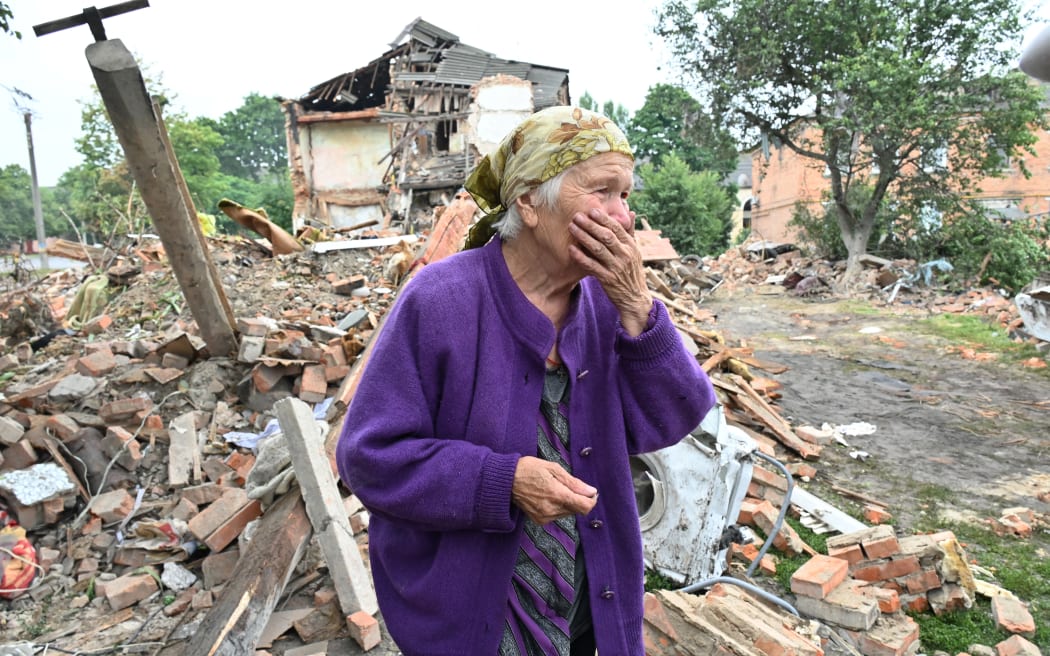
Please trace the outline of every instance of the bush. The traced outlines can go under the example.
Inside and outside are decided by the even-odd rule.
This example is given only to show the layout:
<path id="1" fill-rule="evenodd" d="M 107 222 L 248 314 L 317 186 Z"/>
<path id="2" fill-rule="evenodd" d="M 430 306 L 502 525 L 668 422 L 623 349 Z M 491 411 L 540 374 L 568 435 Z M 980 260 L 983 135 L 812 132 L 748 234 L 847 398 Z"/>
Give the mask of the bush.
<path id="1" fill-rule="evenodd" d="M 642 165 L 638 171 L 646 186 L 631 197 L 631 205 L 638 215 L 646 217 L 654 229 L 660 230 L 680 254 L 715 255 L 722 253 L 728 245 L 734 201 L 719 183 L 718 175 L 713 172 L 694 173 L 687 164 L 675 154 L 665 156 L 662 166 L 657 168 L 650 164 Z"/>
<path id="2" fill-rule="evenodd" d="M 951 262 L 959 276 L 980 285 L 994 283 L 1015 293 L 1034 279 L 1050 260 L 1050 251 L 1046 246 L 1047 232 L 1045 227 L 1041 228 L 1022 221 L 1001 222 L 989 219 L 978 214 L 967 214 L 947 222 L 941 231 L 939 256 Z"/>

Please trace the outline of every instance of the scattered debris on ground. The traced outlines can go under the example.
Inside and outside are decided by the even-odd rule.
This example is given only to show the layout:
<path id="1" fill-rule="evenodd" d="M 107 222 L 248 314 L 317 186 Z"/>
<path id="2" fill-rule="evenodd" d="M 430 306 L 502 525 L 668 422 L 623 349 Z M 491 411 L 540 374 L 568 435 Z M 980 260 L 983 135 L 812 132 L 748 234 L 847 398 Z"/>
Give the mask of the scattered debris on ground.
<path id="1" fill-rule="evenodd" d="M 263 215 L 231 203 L 245 223 L 280 236 L 279 250 L 264 239 L 212 237 L 206 240 L 236 320 L 238 352 L 226 358 L 209 355 L 157 239 L 93 249 L 63 243 L 63 255 L 88 262 L 87 269 L 53 272 L 37 282 L 0 292 L 0 574 L 0 629 L 8 645 L 82 652 L 114 648 L 154 654 L 231 653 L 399 653 L 384 632 L 355 563 L 367 563 L 368 513 L 352 494 L 310 508 L 332 467 L 298 461 L 288 435 L 317 432 L 331 460 L 333 438 L 387 309 L 415 270 L 454 251 L 477 208 L 463 194 L 435 211 L 426 231 L 404 236 L 397 227 L 363 228 L 351 234 L 277 233 Z M 646 597 L 646 641 L 649 654 L 915 654 L 919 629 L 904 610 L 940 613 L 970 606 L 978 593 L 992 598 L 998 624 L 1015 635 L 998 653 L 1033 654 L 1033 625 L 1020 600 L 975 578 L 954 535 L 896 536 L 884 506 L 868 498 L 864 524 L 828 539 L 828 554 L 817 553 L 777 517 L 785 503 L 804 517 L 824 519 L 834 533 L 835 509 L 787 498 L 788 480 L 757 465 L 737 523 L 773 536 L 778 551 L 810 558 L 790 581 L 799 617 L 762 602 L 742 588 L 720 582 L 703 595 L 661 590 Z M 669 306 L 679 330 L 695 344 L 695 355 L 714 381 L 729 423 L 748 434 L 762 453 L 786 461 L 794 476 L 808 477 L 835 429 L 792 425 L 778 410 L 780 364 L 755 358 L 753 348 L 727 343 L 702 299 L 719 286 L 762 285 L 813 298 L 832 293 L 843 271 L 838 265 L 805 258 L 794 248 L 733 248 L 717 259 L 680 258 L 657 231 L 640 232 L 652 292 Z M 1033 340 L 1012 301 L 991 289 L 952 294 L 914 280 L 915 262 L 881 262 L 864 271 L 867 296 L 939 312 L 981 313 L 1023 340 Z M 760 573 L 772 576 L 778 563 L 752 543 L 732 546 L 729 570 L 734 575 L 760 557 Z M 1011 508 L 995 522 L 1002 531 L 1023 537 L 1045 520 L 1026 508 Z M 341 543 L 323 527 L 345 521 L 356 541 Z M 334 511 L 320 526 L 314 514 Z"/>

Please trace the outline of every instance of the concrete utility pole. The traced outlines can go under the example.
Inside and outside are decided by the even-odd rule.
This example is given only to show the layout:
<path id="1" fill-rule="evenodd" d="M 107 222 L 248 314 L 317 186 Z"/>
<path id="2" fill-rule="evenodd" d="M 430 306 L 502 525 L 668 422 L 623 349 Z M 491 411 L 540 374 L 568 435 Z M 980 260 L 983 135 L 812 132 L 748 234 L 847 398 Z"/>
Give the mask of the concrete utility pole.
<path id="1" fill-rule="evenodd" d="M 197 215 L 177 162 L 170 149 L 165 128 L 148 93 L 140 70 L 132 55 L 120 40 L 107 40 L 102 19 L 148 6 L 148 0 L 133 0 L 101 9 L 89 7 L 81 14 L 34 26 L 37 36 L 87 23 L 97 41 L 86 48 L 86 56 L 108 114 L 125 154 L 131 172 L 149 212 L 180 287 L 212 356 L 227 356 L 237 353 L 237 342 L 232 311 L 222 288 L 218 271 L 210 257 Z"/>
<path id="2" fill-rule="evenodd" d="M 36 167 L 32 134 L 32 113 L 28 110 L 23 110 L 24 121 L 25 121 L 31 178 L 32 196 L 36 234 L 40 256 L 41 269 L 49 269 L 49 263 L 46 248 L 46 236 L 42 213 L 41 200 Z"/>

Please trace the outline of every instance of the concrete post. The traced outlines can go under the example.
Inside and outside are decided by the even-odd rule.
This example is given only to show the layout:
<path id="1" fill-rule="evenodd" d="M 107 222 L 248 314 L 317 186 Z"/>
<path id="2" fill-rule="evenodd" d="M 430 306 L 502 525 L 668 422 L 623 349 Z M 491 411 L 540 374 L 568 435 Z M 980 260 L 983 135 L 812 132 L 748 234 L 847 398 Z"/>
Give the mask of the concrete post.
<path id="1" fill-rule="evenodd" d="M 86 55 L 103 101 L 124 151 L 131 171 L 150 214 L 179 284 L 211 355 L 228 356 L 237 353 L 237 344 L 232 311 L 222 289 L 218 273 L 208 253 L 192 202 L 183 193 L 184 183 L 178 164 L 168 152 L 163 124 L 155 112 L 137 63 L 121 41 L 115 39 L 93 43 L 86 48 Z"/>

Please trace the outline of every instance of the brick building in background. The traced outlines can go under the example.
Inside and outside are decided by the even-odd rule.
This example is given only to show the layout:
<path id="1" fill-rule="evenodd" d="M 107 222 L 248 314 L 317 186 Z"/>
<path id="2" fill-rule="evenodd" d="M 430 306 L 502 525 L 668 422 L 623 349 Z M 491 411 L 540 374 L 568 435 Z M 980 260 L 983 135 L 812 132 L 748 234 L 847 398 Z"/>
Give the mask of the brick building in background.
<path id="1" fill-rule="evenodd" d="M 796 202 L 804 202 L 814 213 L 819 213 L 823 193 L 830 187 L 824 162 L 800 156 L 788 148 L 769 143 L 752 150 L 751 185 L 750 194 L 741 194 L 738 213 L 743 228 L 750 228 L 753 238 L 777 242 L 793 242 L 796 237 L 793 227 L 789 226 Z M 980 191 L 971 195 L 1009 220 L 1039 215 L 1046 217 L 1050 211 L 1050 132 L 1040 130 L 1036 133 L 1037 141 L 1033 146 L 1036 156 L 1025 154 L 1025 163 L 1031 174 L 1030 178 L 1024 177 L 1015 159 L 1007 162 L 1001 178 L 987 177 L 976 182 Z M 1050 85 L 1043 85 L 1048 91 L 1047 107 L 1050 107 Z M 944 154 L 933 158 L 944 161 Z"/>

